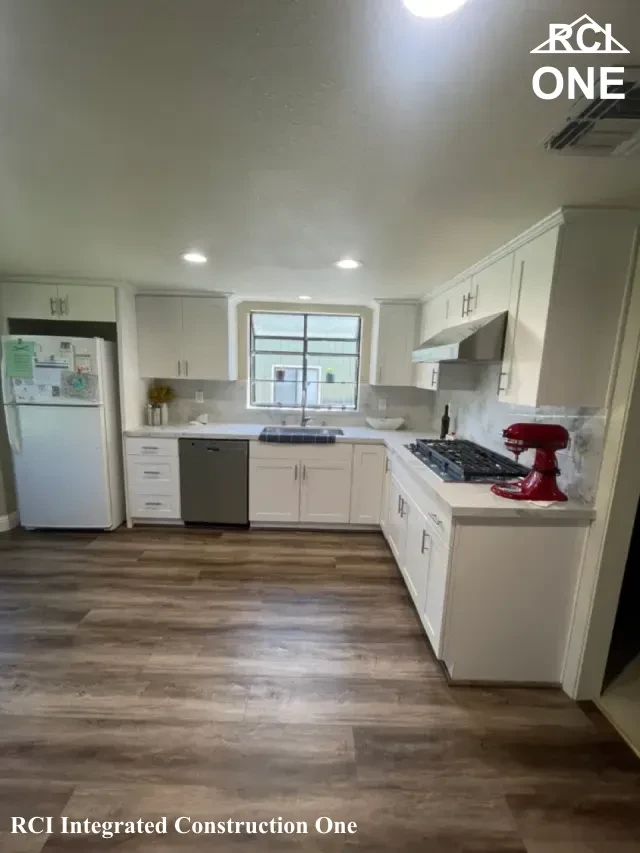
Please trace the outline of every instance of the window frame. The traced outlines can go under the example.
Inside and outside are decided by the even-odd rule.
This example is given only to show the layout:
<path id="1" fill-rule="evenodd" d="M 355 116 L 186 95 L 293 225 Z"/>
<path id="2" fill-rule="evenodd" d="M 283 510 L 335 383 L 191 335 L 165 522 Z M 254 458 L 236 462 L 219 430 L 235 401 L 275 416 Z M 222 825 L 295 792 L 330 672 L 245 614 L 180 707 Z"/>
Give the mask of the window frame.
<path id="1" fill-rule="evenodd" d="M 247 407 L 251 409 L 283 411 L 302 411 L 302 405 L 290 406 L 279 405 L 273 401 L 275 386 L 272 391 L 270 403 L 258 403 L 254 401 L 254 390 L 255 378 L 255 355 L 270 355 L 279 356 L 284 359 L 287 355 L 301 357 L 302 361 L 302 389 L 307 385 L 307 369 L 321 368 L 307 363 L 308 356 L 317 357 L 342 357 L 353 358 L 355 362 L 355 382 L 332 383 L 330 384 L 354 385 L 354 406 L 322 404 L 322 381 L 318 382 L 318 405 L 305 405 L 305 409 L 313 411 L 352 412 L 359 412 L 362 353 L 363 317 L 358 314 L 336 314 L 313 311 L 309 312 L 255 310 L 249 312 L 248 320 L 249 326 L 248 345 L 248 394 Z M 331 338 L 308 335 L 308 317 L 348 317 L 357 320 L 358 326 L 357 336 L 348 338 Z M 255 335 L 253 317 L 260 314 L 275 314 L 303 318 L 303 336 L 287 335 Z M 343 343 L 356 343 L 356 350 L 355 354 L 345 353 L 308 352 L 308 342 L 328 340 Z M 254 339 L 302 342 L 301 352 L 276 350 L 255 350 Z"/>

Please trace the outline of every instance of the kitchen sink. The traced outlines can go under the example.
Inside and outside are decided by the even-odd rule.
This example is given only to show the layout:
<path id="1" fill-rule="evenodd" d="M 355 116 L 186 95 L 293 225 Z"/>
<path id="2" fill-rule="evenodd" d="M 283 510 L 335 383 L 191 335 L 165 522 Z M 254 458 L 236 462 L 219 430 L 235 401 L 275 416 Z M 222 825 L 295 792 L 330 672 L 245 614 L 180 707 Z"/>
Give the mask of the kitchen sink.
<path id="1" fill-rule="evenodd" d="M 283 426 L 281 427 L 265 427 L 262 431 L 259 437 L 260 441 L 275 443 L 321 443 L 328 444 L 335 443 L 336 437 L 344 435 L 343 429 L 329 428 L 293 427 Z"/>

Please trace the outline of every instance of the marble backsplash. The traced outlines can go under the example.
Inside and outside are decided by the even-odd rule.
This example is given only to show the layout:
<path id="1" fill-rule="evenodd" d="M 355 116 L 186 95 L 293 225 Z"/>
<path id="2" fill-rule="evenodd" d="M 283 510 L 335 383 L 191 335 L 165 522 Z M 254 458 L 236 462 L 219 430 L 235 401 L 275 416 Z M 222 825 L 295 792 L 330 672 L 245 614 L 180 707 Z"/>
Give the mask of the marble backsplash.
<path id="1" fill-rule="evenodd" d="M 571 438 L 570 448 L 558 454 L 558 461 L 561 472 L 559 480 L 561 486 L 571 498 L 578 499 L 590 504 L 594 502 L 602 458 L 606 425 L 606 414 L 604 410 L 586 408 L 570 409 L 551 407 L 534 408 L 498 402 L 497 391 L 500 375 L 500 365 L 492 365 L 482 370 L 479 384 L 474 391 L 437 392 L 432 428 L 438 429 L 445 404 L 449 402 L 451 413 L 451 430 L 456 429 L 457 437 L 469 439 L 502 454 L 508 453 L 502 439 L 502 429 L 515 422 L 539 422 L 560 424 L 569 431 Z M 521 456 L 521 463 L 531 465 L 533 461 L 533 451 Z"/>
<path id="2" fill-rule="evenodd" d="M 185 423 L 206 412 L 212 422 L 247 423 L 269 423 L 279 424 L 284 420 L 291 425 L 299 421 L 300 413 L 272 410 L 247 408 L 247 381 L 223 382 L 188 380 L 157 380 L 157 384 L 168 384 L 177 396 L 170 406 L 170 419 L 172 423 Z M 434 393 L 411 387 L 382 387 L 362 385 L 360 389 L 359 411 L 309 412 L 315 423 L 337 426 L 364 426 L 366 417 L 403 417 L 406 421 L 406 429 L 430 431 L 434 418 Z M 203 391 L 204 403 L 195 402 L 196 391 Z"/>

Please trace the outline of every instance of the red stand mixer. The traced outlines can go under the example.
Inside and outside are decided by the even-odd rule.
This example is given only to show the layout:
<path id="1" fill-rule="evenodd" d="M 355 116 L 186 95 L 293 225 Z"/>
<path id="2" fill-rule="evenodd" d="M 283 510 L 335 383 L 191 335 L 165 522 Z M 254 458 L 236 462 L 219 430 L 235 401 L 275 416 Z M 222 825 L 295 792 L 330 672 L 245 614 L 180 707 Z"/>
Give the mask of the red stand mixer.
<path id="1" fill-rule="evenodd" d="M 557 486 L 557 476 L 560 472 L 557 463 L 556 452 L 567 448 L 569 443 L 569 434 L 565 428 L 558 425 L 550 425 L 535 423 L 516 423 L 503 430 L 503 437 L 507 448 L 513 452 L 517 460 L 523 451 L 534 448 L 536 452 L 533 468 L 527 477 L 521 481 L 492 485 L 492 492 L 502 497 L 517 500 L 553 502 L 564 502 L 569 499 Z"/>

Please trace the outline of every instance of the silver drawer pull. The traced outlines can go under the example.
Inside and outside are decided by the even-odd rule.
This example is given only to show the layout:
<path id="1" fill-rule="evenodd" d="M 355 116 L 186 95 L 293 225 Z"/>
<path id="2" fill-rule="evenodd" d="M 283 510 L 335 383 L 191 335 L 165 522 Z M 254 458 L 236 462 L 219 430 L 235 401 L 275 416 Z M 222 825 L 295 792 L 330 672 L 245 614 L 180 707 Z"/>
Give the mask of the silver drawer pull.
<path id="1" fill-rule="evenodd" d="M 162 503 L 160 502 L 147 502 L 149 501 L 145 502 L 145 506 L 153 507 L 157 507 L 162 506 Z"/>
<path id="2" fill-rule="evenodd" d="M 146 476 L 160 476 L 160 472 L 158 471 L 145 471 L 142 473 Z"/>
<path id="3" fill-rule="evenodd" d="M 421 552 L 424 556 L 425 553 L 426 547 L 426 539 L 428 538 L 428 534 L 426 530 L 423 530 L 422 533 Z"/>
<path id="4" fill-rule="evenodd" d="M 142 446 L 141 450 L 142 449 L 144 451 L 156 451 L 159 449 L 158 446 Z"/>
<path id="5" fill-rule="evenodd" d="M 435 524 L 441 528 L 443 527 L 443 523 L 435 514 L 430 512 L 431 513 L 428 513 L 430 518 L 434 521 Z"/>

